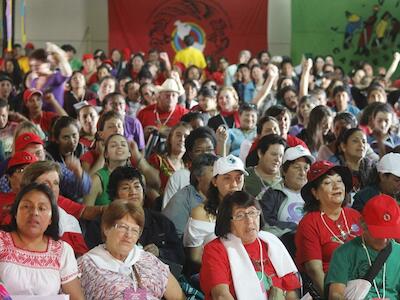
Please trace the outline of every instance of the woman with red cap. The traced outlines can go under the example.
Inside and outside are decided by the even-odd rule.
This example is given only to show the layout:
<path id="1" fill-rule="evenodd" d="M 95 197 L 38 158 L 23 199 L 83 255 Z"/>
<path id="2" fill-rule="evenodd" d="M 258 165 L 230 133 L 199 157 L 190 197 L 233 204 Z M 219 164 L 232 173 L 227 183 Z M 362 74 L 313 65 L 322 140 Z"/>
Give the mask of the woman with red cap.
<path id="1" fill-rule="evenodd" d="M 320 295 L 323 295 L 323 285 L 326 272 L 327 273 L 332 255 L 335 249 L 346 242 L 361 234 L 361 229 L 359 223 L 360 214 L 356 210 L 346 207 L 346 195 L 352 190 L 352 176 L 350 170 L 346 167 L 336 166 L 327 161 L 319 161 L 311 165 L 307 175 L 308 183 L 304 185 L 301 191 L 301 195 L 305 202 L 304 209 L 306 213 L 302 220 L 299 223 L 295 238 L 296 248 L 296 261 L 301 271 L 311 280 L 311 284 Z"/>

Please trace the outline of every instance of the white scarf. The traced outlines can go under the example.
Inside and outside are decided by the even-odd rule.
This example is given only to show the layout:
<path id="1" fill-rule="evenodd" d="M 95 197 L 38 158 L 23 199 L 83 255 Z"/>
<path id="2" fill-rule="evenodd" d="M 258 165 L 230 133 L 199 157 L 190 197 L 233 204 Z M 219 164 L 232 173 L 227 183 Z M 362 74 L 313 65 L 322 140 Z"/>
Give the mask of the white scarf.
<path id="1" fill-rule="evenodd" d="M 136 245 L 134 245 L 133 249 L 129 253 L 127 257 L 124 261 L 121 261 L 112 256 L 109 251 L 105 250 L 105 244 L 101 244 L 88 252 L 87 254 L 94 262 L 99 268 L 108 270 L 116 273 L 120 273 L 126 275 L 130 275 L 132 272 L 132 267 L 139 259 L 144 250 L 143 250 Z"/>
<path id="2" fill-rule="evenodd" d="M 265 300 L 265 296 L 262 291 L 259 279 L 248 254 L 242 243 L 241 239 L 232 234 L 228 234 L 227 239 L 221 239 L 222 244 L 225 246 L 228 256 L 235 292 L 238 300 L 243 300 L 248 299 L 251 294 L 251 299 L 258 300 Z M 280 240 L 275 235 L 261 230 L 258 234 L 259 238 L 268 245 L 268 256 L 278 276 L 281 277 L 291 273 L 297 273 L 298 271 L 294 263 L 287 250 Z"/>

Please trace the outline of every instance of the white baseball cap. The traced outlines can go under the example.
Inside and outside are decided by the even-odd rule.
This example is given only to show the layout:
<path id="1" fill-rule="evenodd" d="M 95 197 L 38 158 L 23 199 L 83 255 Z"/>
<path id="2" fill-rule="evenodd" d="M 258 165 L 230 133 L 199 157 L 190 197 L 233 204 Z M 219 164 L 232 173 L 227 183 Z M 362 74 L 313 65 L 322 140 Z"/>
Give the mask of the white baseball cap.
<path id="1" fill-rule="evenodd" d="M 283 164 L 287 161 L 293 161 L 299 158 L 303 157 L 307 158 L 310 162 L 310 164 L 314 163 L 315 162 L 315 158 L 313 157 L 308 149 L 300 145 L 296 145 L 298 146 L 287 148 L 286 150 L 283 157 L 282 164 Z"/>
<path id="2" fill-rule="evenodd" d="M 230 155 L 223 157 L 220 158 L 216 161 L 215 162 L 213 166 L 213 178 L 217 175 L 223 175 L 228 173 L 232 171 L 241 171 L 244 175 L 248 176 L 248 172 L 245 170 L 244 165 L 241 159 L 231 154 Z"/>
<path id="3" fill-rule="evenodd" d="M 398 177 L 400 177 L 400 154 L 398 153 L 388 153 L 381 158 L 377 165 L 377 171 L 380 173 L 389 173 L 394 175 Z"/>

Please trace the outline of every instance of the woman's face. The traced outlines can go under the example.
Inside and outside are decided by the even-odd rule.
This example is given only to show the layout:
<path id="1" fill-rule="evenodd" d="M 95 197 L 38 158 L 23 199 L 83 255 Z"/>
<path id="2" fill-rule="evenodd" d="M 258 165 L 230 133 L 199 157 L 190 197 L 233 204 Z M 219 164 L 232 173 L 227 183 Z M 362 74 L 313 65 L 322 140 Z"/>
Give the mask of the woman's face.
<path id="1" fill-rule="evenodd" d="M 104 97 L 109 94 L 115 91 L 115 81 L 111 79 L 107 79 L 103 81 L 99 88 L 99 90 L 101 93 L 103 97 Z"/>
<path id="2" fill-rule="evenodd" d="M 313 195 L 320 203 L 320 210 L 324 210 L 324 208 L 330 207 L 340 207 L 345 197 L 345 186 L 341 176 L 337 173 L 333 173 L 333 174 L 325 176 L 325 177 L 319 185 L 318 187 L 311 190 Z"/>
<path id="3" fill-rule="evenodd" d="M 373 90 L 368 96 L 367 103 L 368 101 L 368 104 L 376 102 L 386 103 L 387 101 L 386 95 L 382 94 L 382 92 L 378 90 Z"/>
<path id="4" fill-rule="evenodd" d="M 52 212 L 50 200 L 43 192 L 32 190 L 24 195 L 21 200 L 18 206 L 16 216 L 17 230 L 24 235 L 31 237 L 39 237 L 43 235 L 52 221 Z"/>
<path id="5" fill-rule="evenodd" d="M 347 157 L 355 159 L 360 159 L 365 157 L 367 149 L 367 139 L 365 134 L 361 131 L 356 131 L 348 138 L 346 143 L 342 143 L 341 146 L 343 152 Z"/>
<path id="6" fill-rule="evenodd" d="M 106 76 L 109 76 L 110 74 L 110 73 L 106 67 L 102 67 L 98 69 L 97 74 L 99 80 L 100 80 Z"/>
<path id="7" fill-rule="evenodd" d="M 122 57 L 120 52 L 118 50 L 114 50 L 112 53 L 111 58 L 113 62 L 118 62 L 120 61 Z"/>
<path id="8" fill-rule="evenodd" d="M 105 154 L 105 157 L 110 161 L 123 161 L 127 160 L 130 156 L 130 154 L 127 140 L 123 136 L 117 135 L 111 138 L 108 142 L 107 150 Z"/>
<path id="9" fill-rule="evenodd" d="M 217 105 L 215 97 L 207 97 L 201 96 L 198 98 L 198 102 L 201 109 L 204 112 L 212 111 L 217 109 Z"/>
<path id="10" fill-rule="evenodd" d="M 117 198 L 120 199 L 127 200 L 135 202 L 142 207 L 144 198 L 144 193 L 143 188 L 139 180 L 140 179 L 135 178 L 133 179 L 126 179 L 119 182 L 117 190 Z"/>
<path id="11" fill-rule="evenodd" d="M 315 61 L 315 67 L 317 71 L 322 71 L 323 67 L 325 63 L 323 59 L 320 57 L 318 57 Z"/>
<path id="12" fill-rule="evenodd" d="M 171 153 L 176 154 L 181 154 L 185 152 L 186 151 L 185 144 L 186 137 L 190 134 L 190 130 L 187 128 L 182 126 L 177 128 L 171 133 L 172 135 L 170 139 L 171 151 Z"/>
<path id="13" fill-rule="evenodd" d="M 231 91 L 225 90 L 223 91 L 221 91 L 218 96 L 218 104 L 221 110 L 224 111 L 230 112 L 234 110 L 236 105 L 237 105 L 237 102 L 233 95 Z"/>
<path id="14" fill-rule="evenodd" d="M 188 79 L 193 80 L 199 80 L 201 76 L 201 75 L 198 69 L 193 67 L 191 68 L 190 68 L 187 75 Z"/>
<path id="15" fill-rule="evenodd" d="M 245 130 L 250 130 L 255 128 L 257 123 L 257 112 L 255 111 L 242 111 L 240 115 L 240 120 L 241 128 Z"/>
<path id="16" fill-rule="evenodd" d="M 378 112 L 375 116 L 373 123 L 373 130 L 382 134 L 387 134 L 392 124 L 392 117 L 390 113 L 384 112 Z"/>
<path id="17" fill-rule="evenodd" d="M 314 104 L 308 101 L 309 102 L 303 102 L 299 107 L 299 113 L 302 117 L 304 119 L 308 119 L 311 111 L 315 106 Z"/>
<path id="18" fill-rule="evenodd" d="M 13 62 L 8 60 L 7 62 L 6 60 L 5 69 L 7 73 L 13 73 L 14 71 L 14 66 Z"/>
<path id="19" fill-rule="evenodd" d="M 95 107 L 84 107 L 86 108 L 82 108 L 79 112 L 79 121 L 82 127 L 83 131 L 87 134 L 91 135 L 95 135 L 97 128 L 96 129 L 98 119 L 99 117 L 97 111 L 93 108 Z"/>
<path id="20" fill-rule="evenodd" d="M 106 238 L 106 247 L 110 254 L 116 258 L 122 260 L 126 258 L 137 242 L 140 236 L 140 227 L 136 221 L 129 215 L 125 215 L 124 217 L 116 221 L 114 226 L 110 228 L 104 229 L 104 234 Z"/>
<path id="21" fill-rule="evenodd" d="M 71 124 L 61 129 L 59 137 L 57 138 L 57 142 L 59 146 L 59 152 L 64 155 L 68 154 L 72 154 L 76 149 L 78 145 L 79 141 L 79 131 L 76 125 Z"/>
<path id="22" fill-rule="evenodd" d="M 77 88 L 81 88 L 85 87 L 86 84 L 84 75 L 82 73 L 76 72 L 71 78 L 71 86 L 73 89 Z"/>
<path id="23" fill-rule="evenodd" d="M 58 199 L 60 190 L 59 185 L 60 182 L 59 175 L 55 170 L 44 173 L 36 178 L 35 182 L 41 184 L 46 184 L 52 191 L 56 199 Z"/>
<path id="24" fill-rule="evenodd" d="M 234 206 L 232 210 L 231 231 L 236 237 L 240 238 L 243 244 L 248 244 L 253 242 L 257 239 L 258 233 L 260 229 L 260 212 L 255 206 L 251 206 L 247 208 L 237 207 L 239 206 Z"/>
<path id="25" fill-rule="evenodd" d="M 279 126 L 280 125 L 276 122 L 271 120 L 263 124 L 262 130 L 261 133 L 261 137 L 262 137 L 269 134 L 275 134 L 280 135 L 281 133 Z"/>
<path id="26" fill-rule="evenodd" d="M 140 72 L 140 70 L 144 64 L 143 59 L 141 57 L 137 56 L 132 60 L 133 69 L 138 72 L 139 70 Z"/>
<path id="27" fill-rule="evenodd" d="M 221 199 L 227 195 L 229 193 L 242 190 L 244 183 L 244 174 L 240 171 L 235 170 L 222 175 L 218 175 L 212 179 L 211 185 L 212 184 L 217 188 L 219 192 L 220 198 Z"/>
<path id="28" fill-rule="evenodd" d="M 263 72 L 261 68 L 259 67 L 254 67 L 251 71 L 251 76 L 253 80 L 257 81 L 263 78 Z"/>
<path id="29" fill-rule="evenodd" d="M 280 116 L 278 118 L 279 126 L 281 134 L 287 134 L 288 130 L 289 132 L 291 122 L 289 113 L 287 112 Z"/>
<path id="30" fill-rule="evenodd" d="M 342 132 L 346 129 L 350 129 L 351 128 L 351 124 L 348 123 L 344 120 L 339 120 L 335 122 L 333 128 L 333 132 L 336 138 L 338 138 Z"/>
<path id="31" fill-rule="evenodd" d="M 334 119 L 330 116 L 328 116 L 323 118 L 320 124 L 321 131 L 323 135 L 324 135 L 328 134 L 331 129 L 333 120 Z"/>

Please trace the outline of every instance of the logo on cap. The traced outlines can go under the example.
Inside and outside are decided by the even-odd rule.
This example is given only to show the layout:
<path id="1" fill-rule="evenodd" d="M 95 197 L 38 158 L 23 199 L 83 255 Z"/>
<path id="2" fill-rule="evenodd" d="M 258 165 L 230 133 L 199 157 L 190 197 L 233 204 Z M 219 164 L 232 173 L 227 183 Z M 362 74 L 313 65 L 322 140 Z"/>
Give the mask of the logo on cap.
<path id="1" fill-rule="evenodd" d="M 231 164 L 235 164 L 236 162 L 236 161 L 233 157 L 229 157 L 228 160 Z"/>
<path id="2" fill-rule="evenodd" d="M 26 135 L 26 137 L 25 135 L 23 139 L 26 141 L 27 141 L 31 140 L 31 136 L 30 135 Z"/>
<path id="3" fill-rule="evenodd" d="M 385 213 L 383 216 L 384 221 L 388 221 L 387 222 L 391 220 L 391 215 L 389 213 Z"/>

